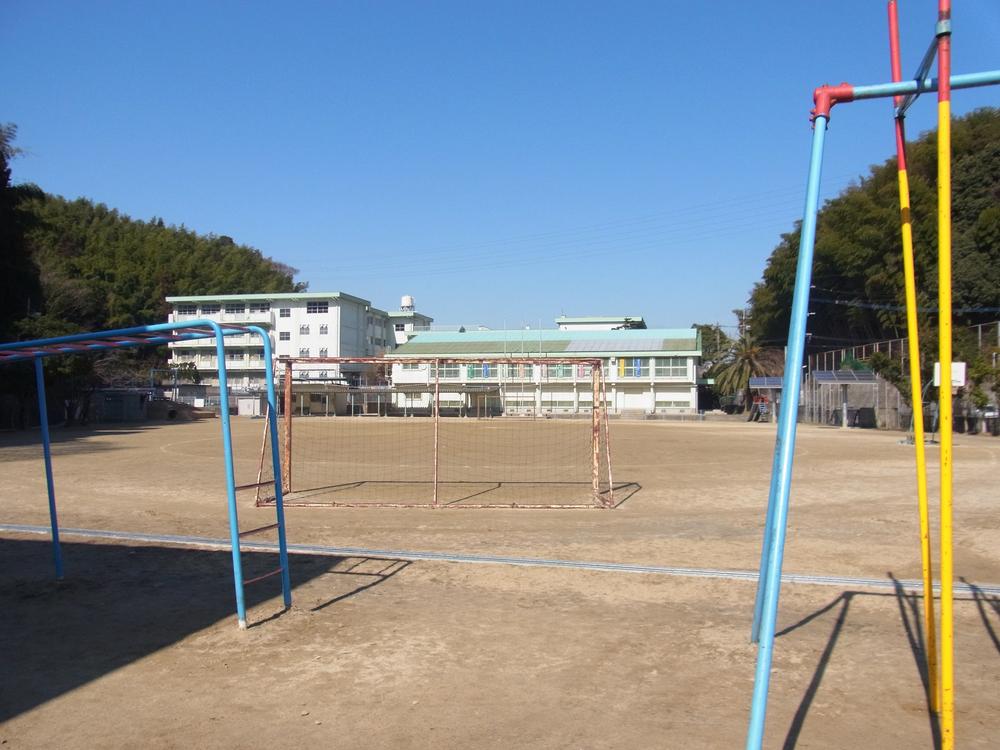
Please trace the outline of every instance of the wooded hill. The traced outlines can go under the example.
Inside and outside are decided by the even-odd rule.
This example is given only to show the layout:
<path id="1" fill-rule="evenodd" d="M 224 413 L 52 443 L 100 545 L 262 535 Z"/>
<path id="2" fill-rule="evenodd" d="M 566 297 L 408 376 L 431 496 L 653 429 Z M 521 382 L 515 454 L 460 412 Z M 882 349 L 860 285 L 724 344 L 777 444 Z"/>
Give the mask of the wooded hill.
<path id="1" fill-rule="evenodd" d="M 905 304 L 896 157 L 872 168 L 870 175 L 826 203 L 819 212 L 808 331 L 811 350 L 906 336 Z M 1000 109 L 985 107 L 955 120 L 952 126 L 953 152 L 953 300 L 955 326 L 968 325 L 1000 319 Z M 936 132 L 928 132 L 909 144 L 907 154 L 911 196 L 918 297 L 922 327 L 937 325 L 937 185 Z M 751 294 L 751 329 L 756 338 L 776 347 L 786 343 L 800 233 L 799 227 L 784 236 L 769 258 L 761 280 Z"/>
<path id="2" fill-rule="evenodd" d="M 230 237 L 199 234 L 186 228 L 166 225 L 161 219 L 136 220 L 102 204 L 85 199 L 70 200 L 46 194 L 37 187 L 11 184 L 10 159 L 18 153 L 13 145 L 14 127 L 0 127 L 0 252 L 3 290 L 0 312 L 0 341 L 57 335 L 82 330 L 113 328 L 164 322 L 169 311 L 165 296 L 178 295 L 302 291 L 306 286 L 293 281 L 296 270 L 264 256 L 257 248 L 236 244 Z"/>

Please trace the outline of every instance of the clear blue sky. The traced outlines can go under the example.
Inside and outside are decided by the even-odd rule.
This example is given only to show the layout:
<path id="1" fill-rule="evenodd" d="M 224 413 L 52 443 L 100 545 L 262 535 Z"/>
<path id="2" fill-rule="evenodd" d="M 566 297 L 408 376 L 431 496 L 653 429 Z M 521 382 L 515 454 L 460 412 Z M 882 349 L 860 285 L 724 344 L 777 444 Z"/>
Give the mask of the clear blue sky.
<path id="1" fill-rule="evenodd" d="M 801 214 L 810 136 L 811 89 L 822 83 L 889 81 L 885 3 L 880 0 L 578 3 L 574 2 L 72 2 L 5 0 L 0 31 L 0 121 L 16 123 L 25 156 L 14 163 L 15 178 L 67 197 L 86 196 L 141 220 L 156 217 L 206 233 L 226 234 L 296 268 L 313 291 L 344 290 L 392 310 L 406 293 L 439 322 L 550 326 L 554 315 L 638 314 L 654 325 L 676 327 L 715 320 L 730 325 L 778 240 Z M 830 197 L 893 152 L 890 103 L 876 100 L 834 109 L 824 174 L 824 197 Z M 994 0 L 955 0 L 953 69 L 958 73 L 1000 68 L 1000 4 Z M 901 0 L 904 72 L 913 72 L 933 34 L 937 0 Z M 955 113 L 1000 101 L 1000 90 L 955 91 Z M 932 96 L 916 104 L 908 121 L 911 136 L 935 126 Z"/>

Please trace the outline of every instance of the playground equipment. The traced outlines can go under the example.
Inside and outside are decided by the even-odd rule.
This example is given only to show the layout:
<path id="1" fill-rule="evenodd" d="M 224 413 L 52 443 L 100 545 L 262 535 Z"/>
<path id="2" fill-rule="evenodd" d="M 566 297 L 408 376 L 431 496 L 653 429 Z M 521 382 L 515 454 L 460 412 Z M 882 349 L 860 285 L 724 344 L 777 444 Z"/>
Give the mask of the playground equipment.
<path id="1" fill-rule="evenodd" d="M 951 171 L 950 106 L 951 90 L 999 84 L 1000 70 L 952 76 L 950 56 L 951 0 L 939 0 L 936 33 L 912 81 L 900 81 L 896 0 L 889 0 L 888 6 L 893 82 L 866 86 L 841 85 L 819 87 L 814 91 L 813 135 L 789 332 L 784 379 L 785 408 L 780 413 L 772 470 L 751 639 L 759 645 L 746 748 L 756 750 L 762 746 L 773 651 L 794 452 L 798 408 L 819 199 L 819 188 L 825 135 L 834 104 L 893 96 L 895 103 L 897 153 L 903 155 L 902 116 L 920 93 L 938 91 L 938 176 L 939 358 L 943 372 L 950 371 L 952 359 L 951 304 Z M 933 601 L 922 419 L 914 420 L 921 430 L 915 441 L 926 627 L 928 635 L 928 689 L 931 708 L 939 712 L 943 750 L 954 748 L 953 575 L 952 546 L 952 406 L 950 390 L 941 387 L 939 408 L 940 440 L 941 657 L 939 674 L 935 656 Z M 919 366 L 909 202 L 904 158 L 900 159 L 900 195 L 911 368 Z M 915 405 L 920 403 L 920 381 L 911 370 Z M 936 56 L 938 64 L 938 78 L 927 77 Z"/>
<path id="2" fill-rule="evenodd" d="M 34 362 L 47 488 L 54 564 L 57 579 L 63 578 L 63 567 L 52 465 L 43 365 L 44 357 L 156 345 L 170 342 L 214 338 L 219 366 L 220 411 L 227 489 L 228 511 L 238 625 L 243 630 L 247 626 L 244 593 L 244 585 L 277 575 L 281 576 L 284 607 L 291 607 L 291 594 L 277 435 L 276 406 L 270 338 L 265 330 L 256 326 L 223 326 L 212 320 L 194 320 L 181 323 L 168 323 L 10 343 L 0 345 L 0 364 L 28 361 Z M 237 487 L 235 480 L 228 399 L 228 387 L 223 338 L 230 335 L 257 335 L 262 339 L 266 372 L 268 411 L 268 427 L 271 437 L 275 506 L 279 553 L 279 568 L 256 578 L 245 580 L 243 576 L 236 499 L 236 489 L 246 489 L 257 485 Z"/>

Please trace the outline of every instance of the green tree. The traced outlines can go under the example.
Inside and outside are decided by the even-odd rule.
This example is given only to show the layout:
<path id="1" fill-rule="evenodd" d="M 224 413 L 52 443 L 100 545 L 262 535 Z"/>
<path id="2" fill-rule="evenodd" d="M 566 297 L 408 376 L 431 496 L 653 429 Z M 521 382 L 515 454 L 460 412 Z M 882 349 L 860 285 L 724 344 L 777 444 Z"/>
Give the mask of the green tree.
<path id="1" fill-rule="evenodd" d="M 722 361 L 730 350 L 734 341 L 726 334 L 718 324 L 707 324 L 697 323 L 692 325 L 700 334 L 702 355 L 701 361 L 705 370 L 711 369 L 715 365 Z"/>
<path id="2" fill-rule="evenodd" d="M 899 219 L 896 160 L 892 158 L 871 169 L 868 176 L 824 204 L 818 216 L 809 327 L 813 342 L 831 346 L 854 342 L 894 338 L 905 336 L 905 301 Z M 993 320 L 1000 305 L 1000 109 L 982 108 L 953 122 L 953 293 L 956 326 Z M 936 133 L 930 131 L 908 145 L 908 154 L 918 296 L 922 327 L 934 322 L 937 303 Z M 781 237 L 750 297 L 756 334 L 765 340 L 784 341 L 787 335 L 801 229 L 797 226 Z"/>
<path id="3" fill-rule="evenodd" d="M 33 185 L 14 185 L 11 180 L 10 162 L 21 152 L 13 145 L 16 135 L 16 126 L 0 124 L 0 340 L 11 339 L 16 322 L 41 308 L 42 304 L 38 269 L 32 258 L 24 237 L 34 224 L 34 216 L 23 208 L 23 203 L 28 199 L 40 196 L 42 192 Z"/>
<path id="4" fill-rule="evenodd" d="M 735 340 L 726 355 L 712 371 L 717 389 L 725 395 L 743 395 L 743 405 L 749 403 L 751 397 L 749 383 L 750 377 L 771 376 L 781 376 L 785 357 L 781 350 L 761 345 L 758 340 L 746 332 L 740 339 Z"/>

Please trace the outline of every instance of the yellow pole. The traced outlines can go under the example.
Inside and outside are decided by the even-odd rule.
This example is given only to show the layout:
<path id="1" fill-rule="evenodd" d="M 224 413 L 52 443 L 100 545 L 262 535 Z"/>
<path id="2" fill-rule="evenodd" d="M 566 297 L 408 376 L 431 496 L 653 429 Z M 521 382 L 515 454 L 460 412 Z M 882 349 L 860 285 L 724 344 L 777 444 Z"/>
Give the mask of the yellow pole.
<path id="1" fill-rule="evenodd" d="M 938 61 L 939 87 L 938 96 L 938 175 L 938 219 L 939 347 L 940 369 L 939 401 L 941 441 L 940 445 L 941 587 L 941 727 L 942 750 L 954 750 L 954 618 L 953 614 L 952 439 L 953 420 L 951 382 L 952 355 L 951 192 L 950 71 L 950 0 L 939 0 Z"/>
<path id="2" fill-rule="evenodd" d="M 922 405 L 922 393 L 914 259 L 908 178 L 906 168 L 900 168 L 898 174 L 907 318 L 909 366 L 911 385 L 911 396 L 914 430 L 919 522 L 923 585 L 924 619 L 926 638 L 925 650 L 928 681 L 928 698 L 931 710 L 936 713 L 939 709 L 936 623 L 934 611 L 934 599 L 925 452 L 924 417 Z"/>
<path id="3" fill-rule="evenodd" d="M 919 340 L 911 215 L 906 153 L 904 114 L 897 109 L 894 125 L 897 155 L 902 248 L 903 252 L 907 321 L 909 365 L 917 479 L 918 507 L 922 566 L 926 662 L 928 703 L 932 712 L 939 712 L 939 692 L 936 630 L 927 483 Z M 890 61 L 892 80 L 897 82 L 902 80 L 897 1 L 889 0 L 888 7 Z M 895 97 L 894 104 L 899 109 L 904 97 Z"/>

